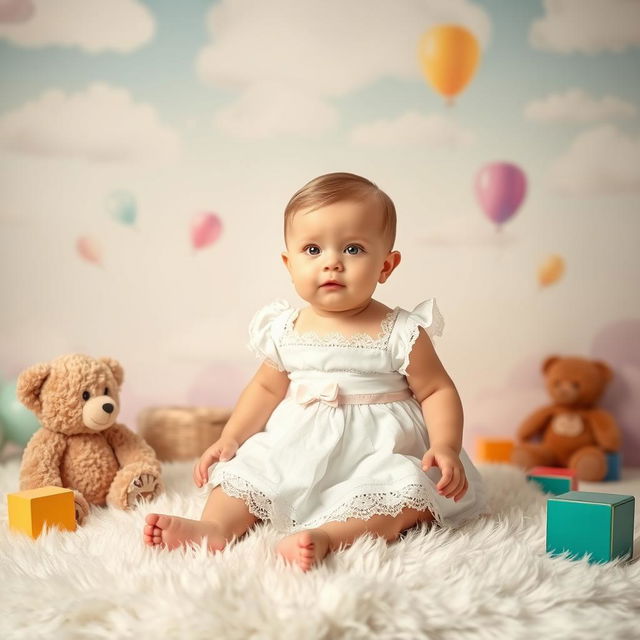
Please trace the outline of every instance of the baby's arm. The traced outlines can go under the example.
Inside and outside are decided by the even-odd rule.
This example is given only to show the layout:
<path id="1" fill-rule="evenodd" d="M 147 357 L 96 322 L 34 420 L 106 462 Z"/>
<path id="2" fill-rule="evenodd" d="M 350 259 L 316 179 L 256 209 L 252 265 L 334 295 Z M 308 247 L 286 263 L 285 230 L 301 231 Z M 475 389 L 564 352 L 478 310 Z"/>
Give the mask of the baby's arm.
<path id="1" fill-rule="evenodd" d="M 407 381 L 416 399 L 420 403 L 428 430 L 430 447 L 423 458 L 423 467 L 425 471 L 434 463 L 441 468 L 442 477 L 437 486 L 440 493 L 457 501 L 463 497 L 468 487 L 464 468 L 459 458 L 462 447 L 463 411 L 461 400 L 454 384 L 441 363 L 426 332 L 420 327 L 418 337 L 411 351 L 409 365 L 407 369 Z"/>
<path id="2" fill-rule="evenodd" d="M 228 459 L 234 455 L 238 447 L 251 436 L 262 431 L 273 411 L 285 396 L 290 382 L 286 371 L 279 371 L 270 365 L 264 362 L 241 394 L 231 415 L 225 426 L 219 439 L 204 452 L 194 469 L 194 480 L 197 486 L 202 486 L 207 480 L 209 467 L 218 459 Z"/>

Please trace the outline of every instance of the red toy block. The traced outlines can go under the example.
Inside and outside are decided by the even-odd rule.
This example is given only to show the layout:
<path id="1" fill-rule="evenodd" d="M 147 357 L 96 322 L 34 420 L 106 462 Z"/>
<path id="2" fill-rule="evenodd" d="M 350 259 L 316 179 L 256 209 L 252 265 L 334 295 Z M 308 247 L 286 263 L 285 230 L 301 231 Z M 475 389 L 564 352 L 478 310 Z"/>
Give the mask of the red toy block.
<path id="1" fill-rule="evenodd" d="M 548 467 L 539 466 L 531 468 L 527 473 L 527 478 L 535 482 L 541 487 L 544 492 L 551 493 L 557 495 L 571 491 L 576 491 L 578 488 L 578 482 L 576 472 L 571 469 L 560 467 Z"/>

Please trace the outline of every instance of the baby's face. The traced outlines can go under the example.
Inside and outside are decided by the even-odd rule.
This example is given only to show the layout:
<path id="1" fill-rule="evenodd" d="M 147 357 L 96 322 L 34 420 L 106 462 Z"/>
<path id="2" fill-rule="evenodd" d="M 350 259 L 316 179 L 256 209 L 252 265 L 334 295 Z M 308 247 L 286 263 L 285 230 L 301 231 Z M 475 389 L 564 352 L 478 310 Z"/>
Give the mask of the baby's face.
<path id="1" fill-rule="evenodd" d="M 368 303 L 374 292 L 378 282 L 384 282 L 399 261 L 399 253 L 388 251 L 388 239 L 383 234 L 383 213 L 368 202 L 341 201 L 310 211 L 302 210 L 295 213 L 289 227 L 286 238 L 288 251 L 282 253 L 282 258 L 290 273 L 297 293 L 312 306 L 318 309 L 335 312 L 348 310 Z M 341 286 L 326 286 L 329 281 L 336 281 Z"/>

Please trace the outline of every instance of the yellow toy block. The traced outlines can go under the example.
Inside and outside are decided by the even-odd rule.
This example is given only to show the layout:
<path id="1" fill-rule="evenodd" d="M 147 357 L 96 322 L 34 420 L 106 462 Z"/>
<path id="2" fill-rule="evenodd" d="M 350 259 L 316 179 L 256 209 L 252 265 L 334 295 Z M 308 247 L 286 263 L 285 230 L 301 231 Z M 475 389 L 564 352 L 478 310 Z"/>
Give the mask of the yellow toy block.
<path id="1" fill-rule="evenodd" d="M 477 439 L 477 457 L 478 461 L 486 462 L 507 463 L 511 463 L 511 457 L 514 446 L 514 441 L 506 439 L 498 439 L 481 437 Z"/>
<path id="2" fill-rule="evenodd" d="M 9 525 L 12 530 L 22 532 L 34 539 L 39 536 L 45 524 L 49 526 L 55 526 L 63 530 L 75 531 L 76 526 L 73 490 L 52 486 L 41 488 L 19 492 L 7 495 L 9 520 Z"/>

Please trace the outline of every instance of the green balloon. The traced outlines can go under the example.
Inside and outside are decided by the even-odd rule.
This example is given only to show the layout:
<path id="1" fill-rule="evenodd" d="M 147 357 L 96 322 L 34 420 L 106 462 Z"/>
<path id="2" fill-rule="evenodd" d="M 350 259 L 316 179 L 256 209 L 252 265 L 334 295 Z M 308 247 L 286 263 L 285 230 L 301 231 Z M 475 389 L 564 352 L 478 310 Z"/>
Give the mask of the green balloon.
<path id="1" fill-rule="evenodd" d="M 112 218 L 128 226 L 134 226 L 137 215 L 137 204 L 134 196 L 129 192 L 125 190 L 118 190 L 111 193 L 107 200 L 107 208 Z"/>
<path id="2" fill-rule="evenodd" d="M 16 382 L 12 381 L 4 384 L 0 389 L 0 422 L 4 427 L 4 433 L 6 441 L 11 441 L 21 446 L 25 446 L 34 433 L 40 428 L 40 424 L 35 414 L 22 405 L 22 403 L 17 399 L 16 390 Z"/>

